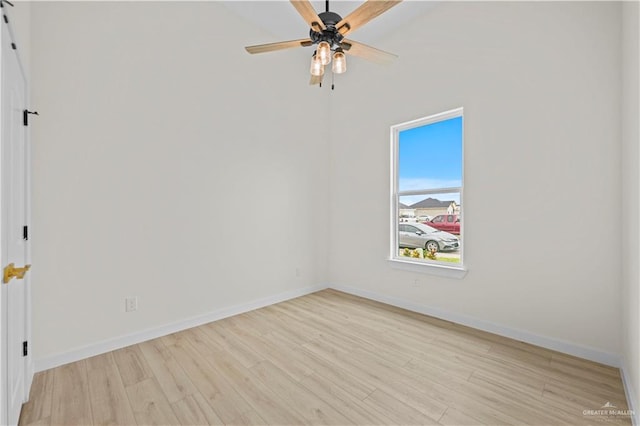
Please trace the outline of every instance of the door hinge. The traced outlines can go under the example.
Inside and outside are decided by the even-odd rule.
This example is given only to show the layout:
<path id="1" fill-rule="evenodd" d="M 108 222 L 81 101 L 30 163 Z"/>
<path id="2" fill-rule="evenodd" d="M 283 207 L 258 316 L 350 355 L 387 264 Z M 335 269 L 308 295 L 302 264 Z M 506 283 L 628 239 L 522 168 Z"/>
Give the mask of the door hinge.
<path id="1" fill-rule="evenodd" d="M 27 240 L 29 239 L 28 230 L 28 226 L 24 226 L 23 229 L 23 240 Z"/>
<path id="2" fill-rule="evenodd" d="M 30 114 L 34 115 L 38 115 L 40 114 L 36 111 L 30 111 L 26 109 L 24 110 L 23 111 L 23 124 L 24 126 L 28 126 L 28 115 Z"/>
<path id="3" fill-rule="evenodd" d="M 23 356 L 25 356 L 25 358 L 28 354 L 28 343 L 29 342 L 25 341 L 23 343 Z"/>

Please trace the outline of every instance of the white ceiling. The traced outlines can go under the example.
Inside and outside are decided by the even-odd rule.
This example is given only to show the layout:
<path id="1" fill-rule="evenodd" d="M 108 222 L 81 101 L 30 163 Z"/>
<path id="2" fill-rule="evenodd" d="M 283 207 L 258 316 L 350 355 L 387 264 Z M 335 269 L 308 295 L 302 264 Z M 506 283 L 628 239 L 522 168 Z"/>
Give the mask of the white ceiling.
<path id="1" fill-rule="evenodd" d="M 309 31 L 308 26 L 288 1 L 279 0 L 277 1 L 228 1 L 224 3 L 231 10 L 273 35 L 273 39 L 267 40 L 251 40 L 248 44 L 258 44 L 297 39 L 308 37 Z M 349 34 L 349 38 L 368 44 L 373 43 L 394 30 L 399 28 L 413 18 L 424 13 L 435 6 L 438 2 L 432 1 L 405 0 L 378 17 L 361 28 Z M 330 9 L 344 18 L 364 2 L 360 1 L 330 0 Z M 310 1 L 318 13 L 325 11 L 325 1 Z"/>

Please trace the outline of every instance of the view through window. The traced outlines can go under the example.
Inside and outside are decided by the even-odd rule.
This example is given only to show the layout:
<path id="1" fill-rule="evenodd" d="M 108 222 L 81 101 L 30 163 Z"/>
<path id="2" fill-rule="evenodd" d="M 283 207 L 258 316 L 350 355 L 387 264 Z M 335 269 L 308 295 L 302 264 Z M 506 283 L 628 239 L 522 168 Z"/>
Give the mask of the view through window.
<path id="1" fill-rule="evenodd" d="M 392 202 L 392 259 L 407 260 L 458 267 L 462 267 L 463 257 L 463 235 L 462 230 L 463 218 L 463 109 L 457 109 L 392 127 L 393 161 L 392 174 L 393 191 Z"/>

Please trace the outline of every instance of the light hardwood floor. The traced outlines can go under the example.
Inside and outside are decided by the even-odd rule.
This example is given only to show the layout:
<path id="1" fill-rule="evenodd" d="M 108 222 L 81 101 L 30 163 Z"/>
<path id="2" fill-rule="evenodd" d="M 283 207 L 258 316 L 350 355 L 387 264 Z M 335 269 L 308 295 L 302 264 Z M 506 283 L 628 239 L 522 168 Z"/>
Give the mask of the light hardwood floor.
<path id="1" fill-rule="evenodd" d="M 402 424 L 438 424 L 442 425 L 517 424 L 545 425 L 560 424 L 631 424 L 629 417 L 584 415 L 584 410 L 599 410 L 608 402 L 625 411 L 627 405 L 617 369 L 331 290 L 323 291 L 39 373 L 34 378 L 30 400 L 23 409 L 20 425 L 106 425 L 161 424 L 165 425 L 250 424 L 295 425 L 301 424 L 360 425 Z"/>

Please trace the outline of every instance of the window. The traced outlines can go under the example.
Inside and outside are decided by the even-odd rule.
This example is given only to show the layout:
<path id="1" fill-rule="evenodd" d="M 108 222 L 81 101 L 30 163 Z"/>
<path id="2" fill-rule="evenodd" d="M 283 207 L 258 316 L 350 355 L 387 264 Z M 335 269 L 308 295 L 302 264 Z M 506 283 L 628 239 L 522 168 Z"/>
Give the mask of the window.
<path id="1" fill-rule="evenodd" d="M 463 108 L 449 111 L 391 127 L 392 141 L 391 253 L 390 260 L 423 265 L 463 269 L 463 168 Z"/>

